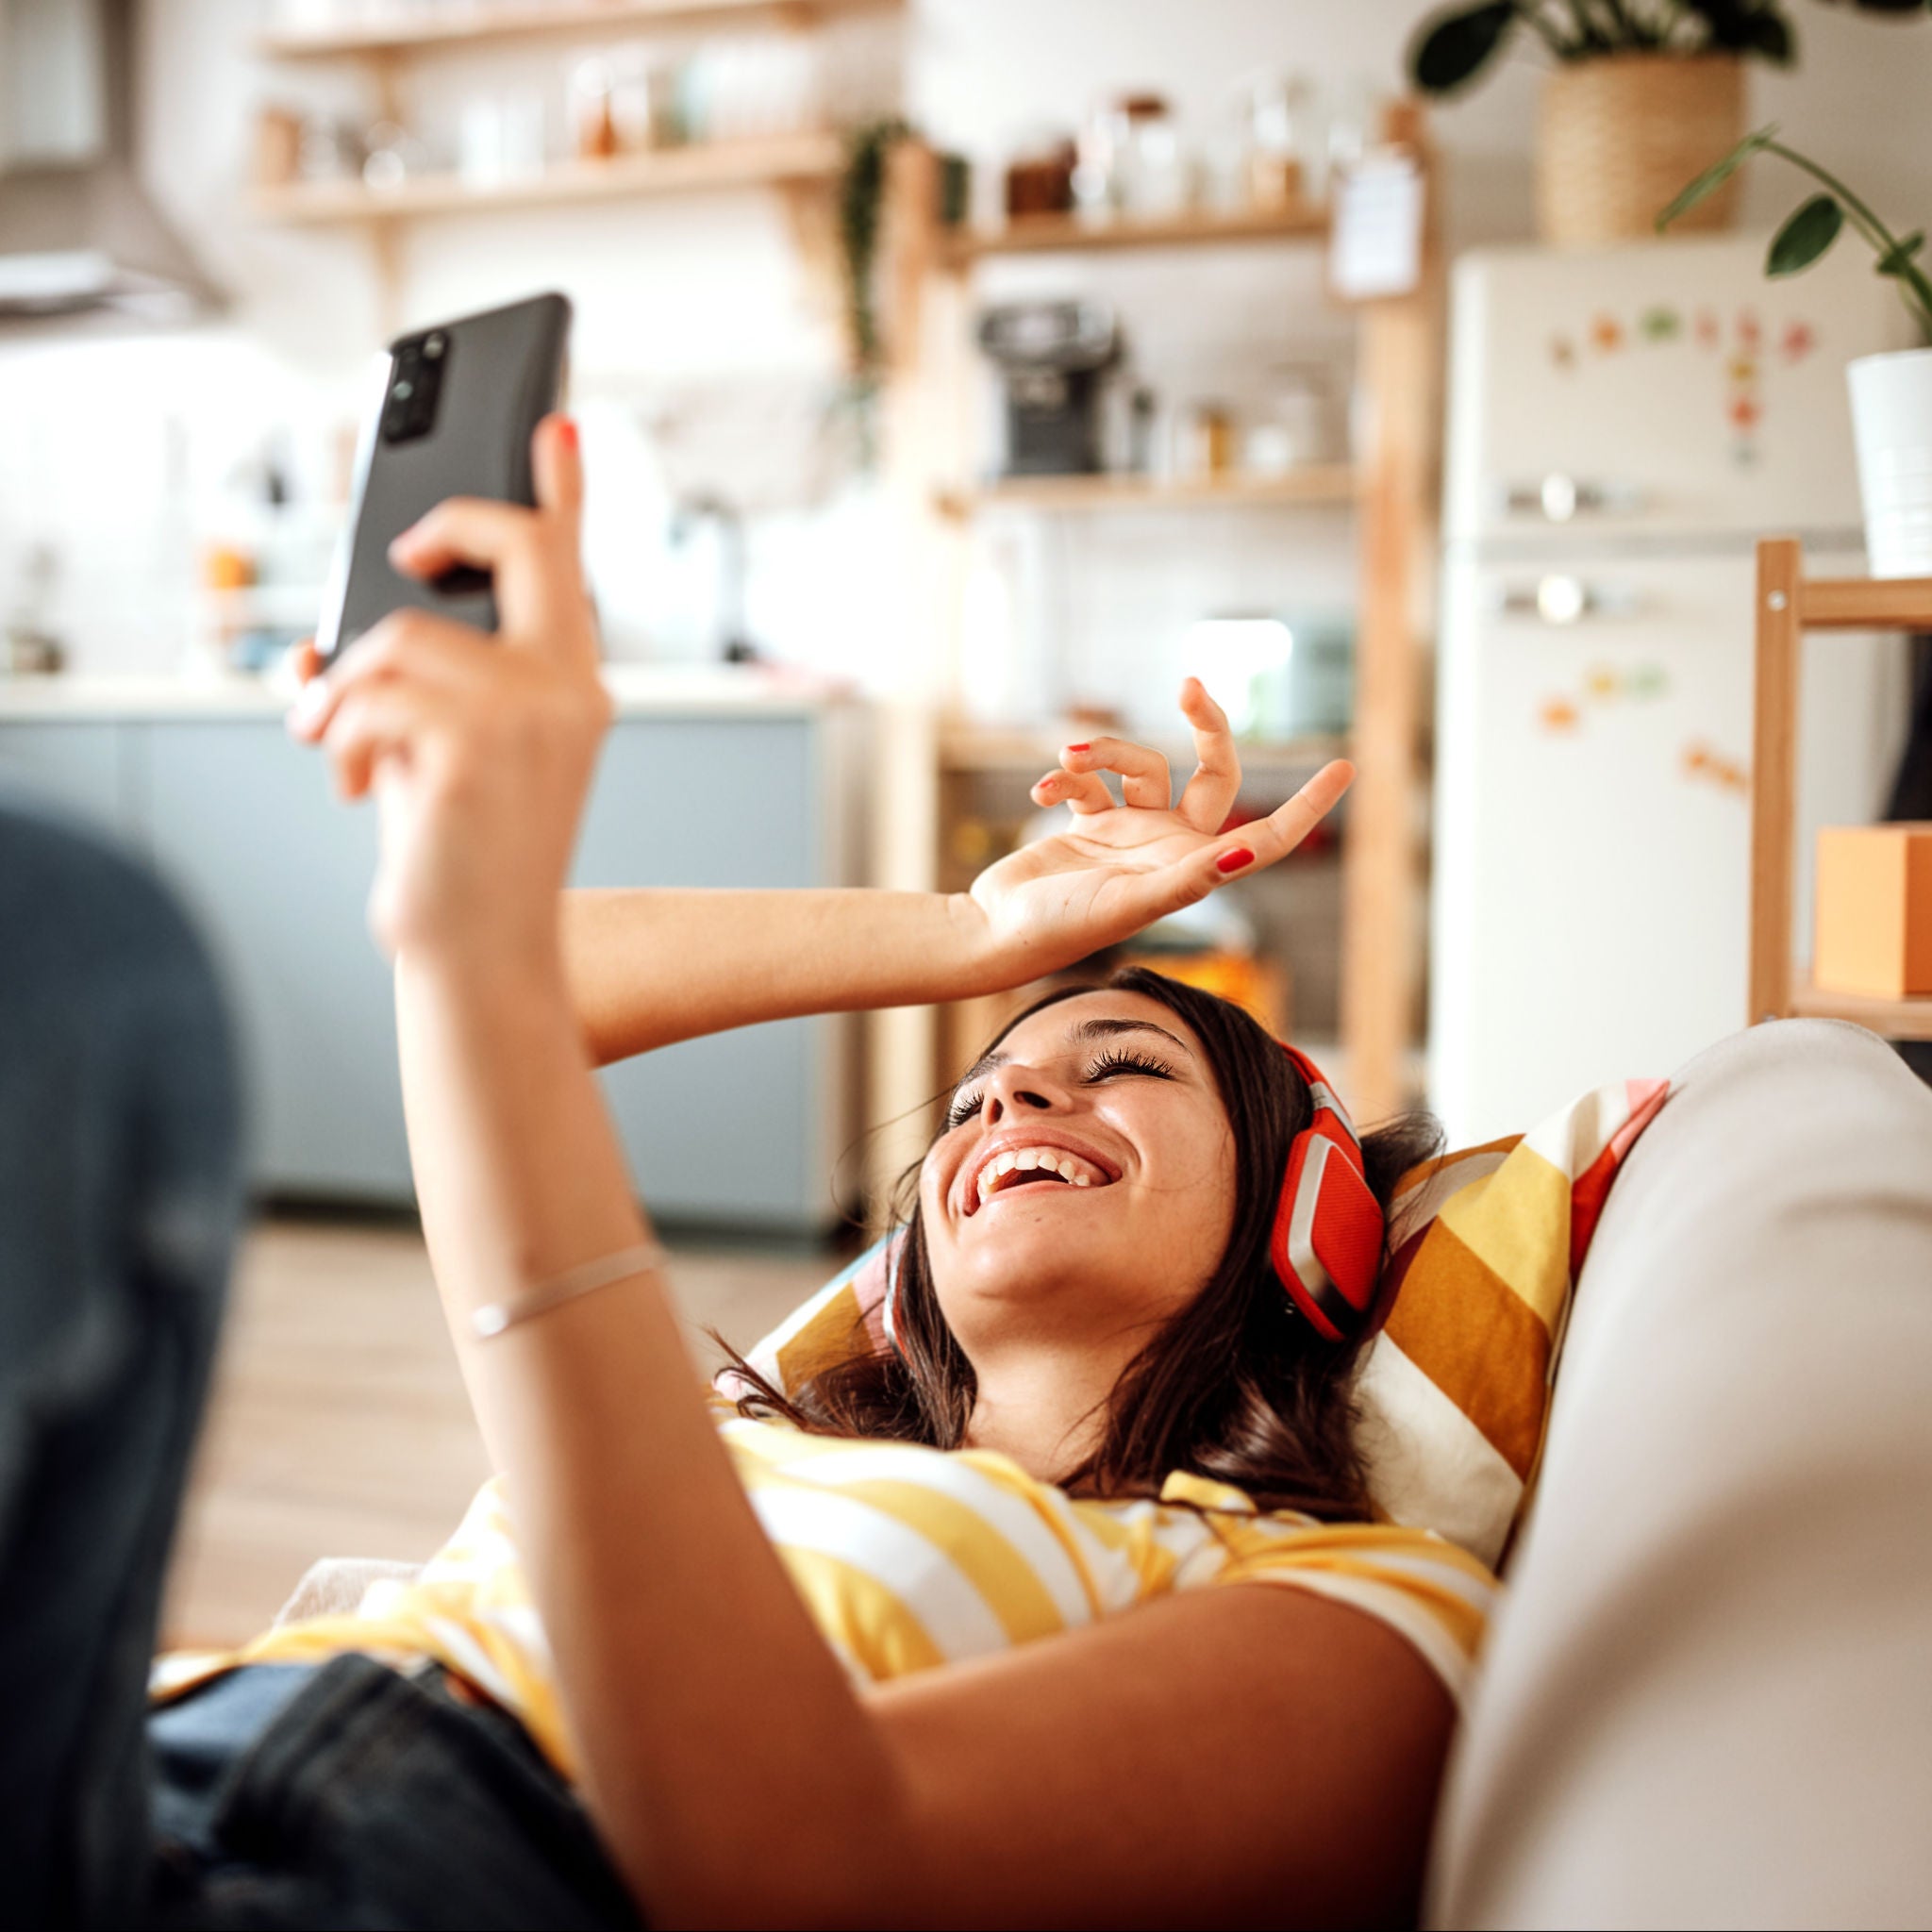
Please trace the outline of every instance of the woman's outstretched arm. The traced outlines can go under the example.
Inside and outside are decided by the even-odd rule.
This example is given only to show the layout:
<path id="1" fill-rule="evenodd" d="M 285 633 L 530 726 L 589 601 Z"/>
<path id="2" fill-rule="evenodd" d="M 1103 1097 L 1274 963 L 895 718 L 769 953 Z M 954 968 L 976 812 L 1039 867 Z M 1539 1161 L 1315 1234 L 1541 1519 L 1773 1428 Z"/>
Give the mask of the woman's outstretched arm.
<path id="1" fill-rule="evenodd" d="M 967 896 L 864 890 L 734 891 L 623 889 L 573 891 L 563 894 L 562 947 L 570 991 L 592 1060 L 600 1066 L 690 1038 L 777 1019 L 961 999 L 1006 985 L 984 921 Z"/>
<path id="2" fill-rule="evenodd" d="M 719 1442 L 659 1284 L 647 1270 L 483 1341 L 470 1323 L 477 1308 L 644 1239 L 645 1227 L 588 1060 L 562 963 L 555 907 L 608 712 L 575 562 L 578 471 L 566 427 L 551 418 L 538 433 L 539 511 L 458 502 L 432 513 L 402 554 L 428 574 L 459 559 L 493 567 L 504 630 L 495 643 L 417 611 L 387 621 L 357 644 L 291 721 L 298 734 L 323 741 L 345 794 L 375 793 L 383 841 L 371 922 L 395 959 L 406 1104 L 425 1236 L 479 1417 L 505 1480 L 591 1807 L 609 1852 L 653 1922 L 761 1924 L 1147 1919 L 1319 1916 L 1357 1864 L 1410 1882 L 1446 1727 L 1446 1703 L 1412 1657 L 1346 1607 L 1252 1585 L 1068 1638 L 1062 1656 L 1003 1659 L 914 1692 L 860 1696 L 815 1629 Z M 1042 888 L 1053 917 L 1091 897 L 1105 914 L 1113 872 L 1087 853 L 1134 812 L 1095 802 L 1066 857 L 1016 855 L 996 891 L 1024 908 Z M 1212 1824 L 1196 1862 L 1168 1829 Z M 1251 1745 L 1264 1740 L 1274 1761 L 1257 1775 Z"/>
<path id="3" fill-rule="evenodd" d="M 655 890 L 576 891 L 565 893 L 560 925 L 568 982 L 592 1059 L 603 1064 L 691 1037 L 797 1015 L 941 1002 L 1006 990 L 1074 963 L 1290 852 L 1348 787 L 1353 768 L 1336 760 L 1271 817 L 1222 832 L 1241 783 L 1240 757 L 1225 716 L 1196 679 L 1187 680 L 1180 700 L 1199 762 L 1176 802 L 1165 758 L 1151 749 L 1109 737 L 1062 748 L 1062 763 L 1032 788 L 1037 805 L 1071 807 L 1068 827 L 995 863 L 964 893 L 943 894 L 860 890 L 732 891 Z M 1100 773 L 1120 774 L 1124 803 L 1118 808 Z"/>

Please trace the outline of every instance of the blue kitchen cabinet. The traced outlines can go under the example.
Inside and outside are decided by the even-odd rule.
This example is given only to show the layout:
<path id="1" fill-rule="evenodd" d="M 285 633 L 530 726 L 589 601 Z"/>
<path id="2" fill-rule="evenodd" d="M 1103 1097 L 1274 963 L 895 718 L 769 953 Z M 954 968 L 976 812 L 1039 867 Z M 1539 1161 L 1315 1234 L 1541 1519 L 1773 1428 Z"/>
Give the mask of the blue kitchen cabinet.
<path id="1" fill-rule="evenodd" d="M 236 1013 L 246 1068 L 253 1180 L 263 1193 L 407 1206 L 412 1195 L 400 1095 L 390 969 L 368 934 L 364 908 L 376 856 L 374 807 L 340 805 L 319 757 L 289 740 L 276 717 L 243 713 L 75 721 L 0 718 L 0 773 L 120 833 L 182 891 L 210 939 Z M 770 715 L 623 715 L 607 741 L 582 832 L 574 878 L 584 885 L 791 887 L 851 882 L 841 744 L 850 722 L 835 709 L 803 708 Z M 787 1235 L 821 1232 L 838 1218 L 833 1167 L 851 1139 L 853 1023 L 836 1017 L 783 1023 L 675 1046 L 602 1075 L 635 1181 L 655 1212 L 668 1222 L 758 1226 Z"/>

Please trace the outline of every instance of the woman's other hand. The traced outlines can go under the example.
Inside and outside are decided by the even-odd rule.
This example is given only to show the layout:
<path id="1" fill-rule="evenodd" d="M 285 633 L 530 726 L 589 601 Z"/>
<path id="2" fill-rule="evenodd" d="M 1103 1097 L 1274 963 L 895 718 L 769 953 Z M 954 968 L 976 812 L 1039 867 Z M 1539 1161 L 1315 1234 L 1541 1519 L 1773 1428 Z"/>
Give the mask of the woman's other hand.
<path id="1" fill-rule="evenodd" d="M 461 562 L 491 570 L 500 627 L 494 638 L 422 609 L 396 610 L 355 642 L 333 668 L 308 682 L 289 716 L 291 733 L 325 750 L 343 798 L 376 795 L 381 849 L 369 910 L 372 930 L 384 950 L 556 972 L 559 898 L 598 750 L 611 716 L 580 558 L 581 466 L 575 425 L 554 414 L 539 425 L 532 441 L 537 508 L 465 497 L 444 501 L 392 543 L 390 558 L 398 570 L 426 580 Z"/>
<path id="2" fill-rule="evenodd" d="M 1065 967 L 1204 897 L 1221 884 L 1259 871 L 1294 849 L 1344 792 L 1356 774 L 1346 760 L 1332 761 L 1271 816 L 1222 832 L 1240 790 L 1241 765 L 1226 716 L 1196 678 L 1183 685 L 1180 705 L 1193 733 L 1198 765 L 1174 803 L 1167 759 L 1155 750 L 1112 737 L 1063 747 L 1061 765 L 1032 787 L 1037 805 L 1071 807 L 1074 821 L 1067 830 L 1025 845 L 979 874 L 969 895 L 988 924 L 987 939 L 1003 980 L 1010 984 Z M 1103 772 L 1121 775 L 1124 803 L 1116 805 Z"/>

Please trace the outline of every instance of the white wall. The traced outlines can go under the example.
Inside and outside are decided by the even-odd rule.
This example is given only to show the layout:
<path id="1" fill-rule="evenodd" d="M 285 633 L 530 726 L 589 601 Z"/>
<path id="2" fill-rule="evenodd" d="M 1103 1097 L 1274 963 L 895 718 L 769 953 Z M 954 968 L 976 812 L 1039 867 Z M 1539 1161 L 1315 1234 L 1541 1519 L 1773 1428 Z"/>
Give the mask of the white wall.
<path id="1" fill-rule="evenodd" d="M 303 490 L 325 503 L 379 318 L 362 239 L 259 228 L 241 213 L 252 110 L 264 98 L 352 101 L 354 75 L 296 74 L 255 61 L 247 41 L 265 10 L 247 0 L 147 0 L 142 152 L 152 189 L 236 299 L 224 322 L 182 336 L 142 340 L 71 333 L 0 338 L 0 619 L 12 608 L 26 546 L 54 542 L 63 568 L 53 615 L 81 669 L 167 669 L 193 627 L 192 550 L 210 532 L 247 534 L 236 485 L 275 425 Z M 706 541 L 667 548 L 668 482 L 638 426 L 639 409 L 688 383 L 743 397 L 740 415 L 768 412 L 782 441 L 836 375 L 835 339 L 797 269 L 776 203 L 755 194 L 532 213 L 421 224 L 407 240 L 405 320 L 423 320 L 541 285 L 564 288 L 578 303 L 576 391 L 592 469 L 591 557 L 615 652 L 689 657 L 707 649 L 712 562 Z M 1157 86 L 1204 135 L 1224 116 L 1231 83 L 1257 68 L 1299 67 L 1333 91 L 1358 75 L 1392 89 L 1416 0 L 913 0 L 905 38 L 908 101 L 935 138 L 971 152 L 989 182 L 1007 145 L 1031 126 L 1070 125 L 1091 99 L 1123 86 Z M 1346 599 L 1354 565 L 1346 517 L 1308 514 L 1006 528 L 989 539 L 1018 590 L 1020 636 L 1001 686 L 1004 701 L 1043 708 L 1067 695 L 1159 707 L 1186 621 L 1211 609 L 1332 605 Z M 1174 398 L 1265 384 L 1271 356 L 1335 353 L 1346 328 L 1318 308 L 1312 263 L 1258 250 L 1219 258 L 1009 268 L 987 291 L 1092 290 L 1118 300 L 1146 372 Z M 1903 223 L 1932 207 L 1932 151 L 1917 139 L 1920 108 L 1932 92 L 1932 24 L 1902 25 L 1790 0 L 1805 55 L 1798 74 L 1756 73 L 1752 111 L 1843 168 Z M 765 518 L 755 530 L 751 630 L 776 652 L 886 685 L 918 678 L 898 648 L 907 592 L 881 549 L 891 525 L 872 491 L 858 486 L 813 511 Z M 1524 59 L 1439 115 L 1451 239 L 1457 243 L 1526 233 L 1537 73 Z M 1746 191 L 1750 217 L 1774 221 L 1795 195 L 1795 179 L 1760 167 Z M 539 78 L 560 111 L 562 48 L 493 57 Z M 891 43 L 846 45 L 841 71 L 861 74 L 893 58 Z M 481 57 L 439 77 L 445 95 L 491 65 Z M 996 633 L 1000 596 L 974 601 Z"/>

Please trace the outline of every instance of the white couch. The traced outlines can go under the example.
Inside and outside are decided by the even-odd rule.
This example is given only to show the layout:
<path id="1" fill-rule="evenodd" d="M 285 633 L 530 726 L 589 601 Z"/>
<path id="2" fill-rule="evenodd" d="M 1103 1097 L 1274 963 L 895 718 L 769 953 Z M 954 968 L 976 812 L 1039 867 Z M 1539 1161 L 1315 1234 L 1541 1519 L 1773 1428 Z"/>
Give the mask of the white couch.
<path id="1" fill-rule="evenodd" d="M 1877 1039 L 1839 1022 L 1771 1024 L 1724 1041 L 1690 1063 L 1614 1186 L 1578 1287 L 1533 1514 L 1507 1568 L 1507 1587 L 1454 1757 L 1431 1865 L 1428 1919 L 1441 1926 L 1906 1925 L 1932 1923 L 1932 1096 Z"/>

